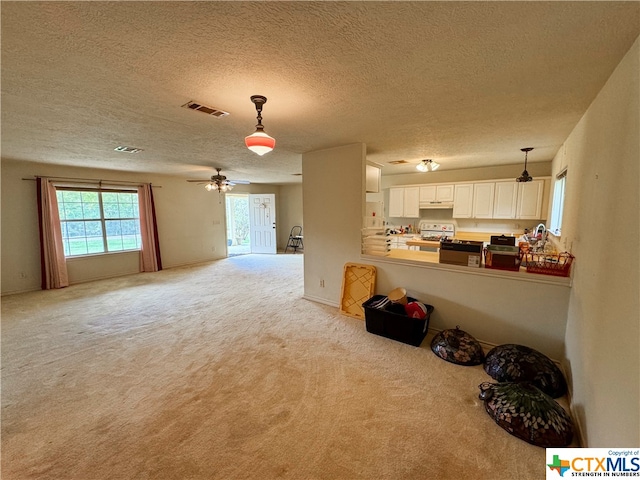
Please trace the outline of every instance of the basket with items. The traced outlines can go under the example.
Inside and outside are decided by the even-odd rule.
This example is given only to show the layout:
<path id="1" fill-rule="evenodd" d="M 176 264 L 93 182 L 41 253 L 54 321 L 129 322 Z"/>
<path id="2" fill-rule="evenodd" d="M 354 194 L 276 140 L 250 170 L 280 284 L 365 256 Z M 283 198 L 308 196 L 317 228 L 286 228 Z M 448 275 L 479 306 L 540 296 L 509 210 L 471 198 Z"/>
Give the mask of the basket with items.
<path id="1" fill-rule="evenodd" d="M 522 263 L 526 268 L 527 272 L 566 277 L 570 276 L 571 266 L 575 257 L 570 252 L 554 253 L 539 253 L 527 252 L 522 254 Z"/>

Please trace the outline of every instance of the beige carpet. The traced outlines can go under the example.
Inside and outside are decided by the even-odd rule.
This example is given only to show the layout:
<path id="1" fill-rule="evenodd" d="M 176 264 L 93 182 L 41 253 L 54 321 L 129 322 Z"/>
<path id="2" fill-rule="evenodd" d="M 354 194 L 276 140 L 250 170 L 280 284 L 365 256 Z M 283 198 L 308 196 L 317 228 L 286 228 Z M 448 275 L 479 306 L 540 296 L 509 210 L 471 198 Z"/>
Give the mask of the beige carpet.
<path id="1" fill-rule="evenodd" d="M 363 321 L 339 314 L 337 309 L 302 299 L 303 255 L 245 255 L 207 264 L 76 285 L 60 290 L 2 297 L 2 479 L 8 479 L 424 479 L 539 479 L 545 476 L 545 451 L 507 434 L 492 421 L 478 399 L 478 384 L 491 379 L 479 367 L 456 366 L 438 358 L 429 350 L 430 335 L 419 349 L 367 333 Z"/>

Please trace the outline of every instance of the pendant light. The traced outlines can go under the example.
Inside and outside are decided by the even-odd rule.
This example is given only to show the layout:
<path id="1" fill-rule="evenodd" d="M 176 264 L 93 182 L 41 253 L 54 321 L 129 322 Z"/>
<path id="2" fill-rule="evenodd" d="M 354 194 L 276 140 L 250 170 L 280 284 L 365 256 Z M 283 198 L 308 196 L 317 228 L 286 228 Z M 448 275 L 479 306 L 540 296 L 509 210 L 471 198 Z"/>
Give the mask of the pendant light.
<path id="1" fill-rule="evenodd" d="M 522 148 L 521 151 L 525 152 L 525 161 L 524 170 L 522 173 L 520 177 L 516 178 L 517 183 L 518 182 L 529 182 L 533 180 L 533 179 L 529 174 L 527 170 L 527 164 L 528 152 L 532 151 L 535 148 L 531 147 L 525 147 L 527 148 Z"/>
<path id="2" fill-rule="evenodd" d="M 416 167 L 416 169 L 422 172 L 433 171 L 437 170 L 440 166 L 438 163 L 430 159 L 425 159 L 420 162 Z"/>
<path id="3" fill-rule="evenodd" d="M 252 134 L 246 137 L 245 138 L 245 144 L 250 150 L 261 156 L 273 150 L 276 140 L 264 132 L 264 128 L 261 122 L 262 118 L 261 113 L 262 107 L 267 100 L 265 96 L 255 95 L 250 97 L 251 100 L 255 105 L 258 114 L 257 117 L 258 122 L 256 126 L 256 131 Z"/>

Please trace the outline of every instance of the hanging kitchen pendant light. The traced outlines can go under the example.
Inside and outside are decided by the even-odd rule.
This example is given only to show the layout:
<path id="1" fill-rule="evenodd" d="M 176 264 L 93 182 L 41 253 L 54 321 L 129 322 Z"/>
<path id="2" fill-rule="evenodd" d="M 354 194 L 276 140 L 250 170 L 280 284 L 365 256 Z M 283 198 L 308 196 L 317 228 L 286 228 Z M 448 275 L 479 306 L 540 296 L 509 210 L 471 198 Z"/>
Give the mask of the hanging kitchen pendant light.
<path id="1" fill-rule="evenodd" d="M 441 165 L 437 163 L 430 159 L 425 159 L 420 162 L 416 167 L 416 169 L 422 172 L 433 171 L 437 170 L 440 166 Z"/>
<path id="2" fill-rule="evenodd" d="M 524 170 L 521 175 L 520 177 L 516 178 L 517 183 L 518 182 L 529 182 L 533 180 L 533 179 L 529 174 L 527 170 L 527 164 L 528 152 L 533 150 L 535 148 L 531 147 L 525 147 L 527 148 L 522 148 L 521 151 L 525 152 L 525 161 Z"/>
<path id="3" fill-rule="evenodd" d="M 261 156 L 273 150 L 275 146 L 275 139 L 264 132 L 264 128 L 261 122 L 262 118 L 261 113 L 262 107 L 267 100 L 265 96 L 255 95 L 250 97 L 252 102 L 254 103 L 258 114 L 257 117 L 258 122 L 256 126 L 256 131 L 252 134 L 246 137 L 245 138 L 245 144 L 250 150 Z"/>

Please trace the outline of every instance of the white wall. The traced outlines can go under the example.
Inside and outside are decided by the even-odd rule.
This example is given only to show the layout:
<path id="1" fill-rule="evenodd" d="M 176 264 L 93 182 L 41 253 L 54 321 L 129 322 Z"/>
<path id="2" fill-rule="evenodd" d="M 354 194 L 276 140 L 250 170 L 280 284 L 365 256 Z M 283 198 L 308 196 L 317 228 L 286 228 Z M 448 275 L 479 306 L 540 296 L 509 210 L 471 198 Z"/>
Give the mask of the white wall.
<path id="1" fill-rule="evenodd" d="M 303 234 L 304 236 L 303 213 L 303 203 L 302 184 L 284 185 L 280 186 L 280 196 L 278 224 L 279 228 L 278 235 L 278 246 L 280 250 L 284 250 L 286 246 L 292 226 L 298 225 L 303 227 Z"/>
<path id="2" fill-rule="evenodd" d="M 202 186 L 187 182 L 182 178 L 169 176 L 61 166 L 8 160 L 3 159 L 1 164 L 2 204 L 2 280 L 1 289 L 4 294 L 40 289 L 39 233 L 37 219 L 36 194 L 36 182 L 21 178 L 32 178 L 36 175 L 143 182 L 151 182 L 154 186 L 153 190 L 156 207 L 161 254 L 164 268 L 214 260 L 226 256 L 225 205 L 216 192 L 207 192 Z M 71 259 L 67 262 L 71 284 L 139 272 L 139 253 L 128 252 Z M 250 193 L 276 193 L 277 217 L 289 218 L 288 203 L 280 201 L 280 186 L 253 184 L 249 185 L 238 185 L 234 191 Z M 286 230 L 288 236 L 288 226 L 278 223 L 277 230 Z M 294 213 L 300 207 L 294 206 Z"/>
<path id="3" fill-rule="evenodd" d="M 482 269 L 463 267 L 452 269 L 412 266 L 373 259 L 364 262 L 377 266 L 377 293 L 384 294 L 397 287 L 407 288 L 408 295 L 435 307 L 430 322 L 430 328 L 441 330 L 458 326 L 483 342 L 496 345 L 508 343 L 518 343 L 534 348 L 554 359 L 561 359 L 564 353 L 564 338 L 570 290 L 568 285 L 536 283 L 499 274 L 489 276 L 481 275 Z"/>
<path id="4" fill-rule="evenodd" d="M 587 447 L 640 446 L 640 377 L 639 262 L 640 114 L 639 75 L 640 39 L 633 45 L 560 150 L 553 163 L 553 176 L 567 165 L 566 196 L 561 243 L 576 255 L 573 287 L 570 298 L 566 336 L 567 363 L 572 373 L 573 409 L 583 427 L 583 436 Z"/>
<path id="5" fill-rule="evenodd" d="M 339 305 L 340 299 L 344 264 L 348 262 L 358 262 L 360 257 L 360 229 L 364 212 L 364 189 L 366 148 L 364 144 L 354 144 L 345 146 L 307 153 L 302 157 L 303 177 L 304 251 L 304 297 L 333 305 Z M 325 287 L 320 287 L 320 280 L 324 280 Z"/>
<path id="6" fill-rule="evenodd" d="M 565 285 L 534 283 L 500 277 L 482 276 L 442 269 L 403 265 L 370 258 L 362 258 L 360 254 L 361 229 L 364 195 L 364 146 L 361 144 L 309 153 L 303 156 L 303 186 L 305 229 L 305 297 L 338 306 L 340 301 L 343 267 L 346 262 L 371 264 L 377 267 L 377 280 L 376 293 L 383 294 L 398 286 L 406 287 L 410 295 L 433 305 L 435 309 L 431 326 L 438 329 L 451 328 L 459 325 L 481 340 L 491 343 L 523 343 L 539 350 L 554 358 L 562 358 L 569 293 L 569 288 Z M 325 279 L 325 288 L 319 287 L 319 281 Z"/>

